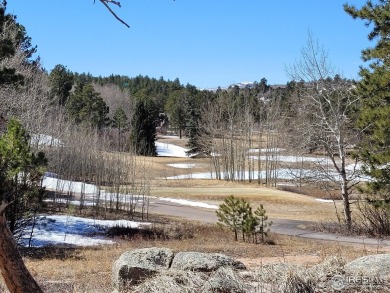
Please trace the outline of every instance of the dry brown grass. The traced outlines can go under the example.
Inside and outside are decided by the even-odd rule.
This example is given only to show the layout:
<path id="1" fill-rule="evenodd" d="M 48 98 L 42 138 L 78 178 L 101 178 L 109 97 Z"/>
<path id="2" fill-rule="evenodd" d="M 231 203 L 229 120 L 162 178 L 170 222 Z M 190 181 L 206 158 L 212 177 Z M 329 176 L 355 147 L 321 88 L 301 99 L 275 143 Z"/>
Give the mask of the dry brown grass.
<path id="1" fill-rule="evenodd" d="M 273 188 L 267 188 L 253 184 L 212 180 L 172 180 L 167 182 L 168 186 L 163 186 L 163 181 L 159 186 L 155 186 L 151 191 L 152 195 L 164 197 L 181 198 L 196 200 L 212 204 L 219 205 L 228 195 L 234 195 L 235 197 L 244 198 L 253 204 L 263 204 L 267 211 L 267 214 L 272 218 L 277 218 L 316 221 L 335 221 L 337 220 L 333 203 L 328 203 L 320 202 L 309 196 L 283 191 Z M 341 203 L 339 203 L 337 208 L 341 209 Z"/>
<path id="2" fill-rule="evenodd" d="M 138 237 L 124 240 L 118 239 L 118 245 L 104 246 L 93 248 L 49 248 L 35 249 L 29 253 L 24 251 L 26 263 L 31 272 L 47 292 L 57 293 L 62 292 L 75 292 L 79 293 L 96 292 L 111 292 L 111 271 L 113 262 L 124 252 L 134 248 L 157 247 L 167 247 L 177 251 L 219 252 L 233 257 L 242 261 L 251 269 L 267 263 L 284 263 L 291 262 L 309 267 L 322 261 L 330 256 L 339 256 L 350 260 L 369 253 L 370 249 L 375 252 L 381 252 L 385 250 L 380 247 L 369 247 L 345 245 L 331 242 L 321 242 L 277 235 L 272 235 L 276 245 L 255 244 L 233 241 L 233 235 L 229 232 L 220 229 L 214 225 L 205 225 L 182 223 L 186 229 L 191 229 L 193 237 L 181 239 L 165 240 L 148 240 Z"/>

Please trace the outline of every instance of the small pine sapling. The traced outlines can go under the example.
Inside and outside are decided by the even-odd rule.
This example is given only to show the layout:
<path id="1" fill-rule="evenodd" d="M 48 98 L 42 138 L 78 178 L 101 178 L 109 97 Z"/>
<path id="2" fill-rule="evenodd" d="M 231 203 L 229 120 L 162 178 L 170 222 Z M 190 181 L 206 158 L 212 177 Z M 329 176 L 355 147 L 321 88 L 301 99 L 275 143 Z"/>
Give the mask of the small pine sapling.
<path id="1" fill-rule="evenodd" d="M 222 227 L 227 226 L 230 230 L 234 232 L 235 237 L 235 241 L 238 241 L 238 232 L 242 223 L 242 200 L 235 198 L 232 194 L 223 200 L 225 202 L 218 206 L 220 207 L 216 212 L 218 219 L 218 225 Z"/>
<path id="2" fill-rule="evenodd" d="M 270 226 L 272 225 L 272 221 L 268 221 L 268 216 L 266 215 L 266 211 L 261 203 L 260 206 L 255 210 L 254 215 L 257 220 L 257 224 L 255 228 L 255 235 L 260 234 L 261 234 L 262 243 L 263 241 L 264 243 L 264 239 L 267 235 L 270 230 Z M 256 238 L 256 243 L 257 241 L 257 236 Z"/>

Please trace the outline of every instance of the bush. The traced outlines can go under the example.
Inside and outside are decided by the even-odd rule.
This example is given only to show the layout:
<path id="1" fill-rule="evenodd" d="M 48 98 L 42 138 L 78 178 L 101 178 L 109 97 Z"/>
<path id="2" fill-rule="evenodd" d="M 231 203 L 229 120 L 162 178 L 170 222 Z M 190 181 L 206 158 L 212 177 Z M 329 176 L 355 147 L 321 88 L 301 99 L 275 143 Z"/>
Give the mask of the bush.
<path id="1" fill-rule="evenodd" d="M 367 197 L 366 199 L 357 201 L 357 209 L 358 209 L 362 227 L 369 235 L 377 236 L 390 235 L 390 200 L 374 198 L 375 197 Z"/>
<path id="2" fill-rule="evenodd" d="M 140 228 L 135 228 L 119 226 L 112 227 L 108 229 L 107 234 L 110 237 L 119 237 L 129 239 L 140 237 L 143 239 L 152 240 L 163 240 L 186 239 L 190 239 L 194 237 L 194 232 L 195 228 L 193 225 L 189 224 L 172 223 L 168 225 L 152 225 Z"/>

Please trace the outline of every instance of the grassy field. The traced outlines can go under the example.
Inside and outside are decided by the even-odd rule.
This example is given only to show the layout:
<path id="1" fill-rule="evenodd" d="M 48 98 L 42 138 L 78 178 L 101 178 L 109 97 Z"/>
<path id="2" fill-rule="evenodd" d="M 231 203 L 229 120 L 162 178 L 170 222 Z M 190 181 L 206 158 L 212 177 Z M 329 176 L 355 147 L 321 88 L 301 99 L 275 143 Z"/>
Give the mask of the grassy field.
<path id="1" fill-rule="evenodd" d="M 244 198 L 254 204 L 263 204 L 271 218 L 277 218 L 301 220 L 316 221 L 337 221 L 334 203 L 326 203 L 315 200 L 318 195 L 315 191 L 309 196 L 280 190 L 276 188 L 267 188 L 254 182 L 250 183 L 246 182 L 235 182 L 220 180 L 184 179 L 178 180 L 165 179 L 168 177 L 195 173 L 210 172 L 210 164 L 208 160 L 203 158 L 199 159 L 183 158 L 158 157 L 156 158 L 146 158 L 150 171 L 153 175 L 151 194 L 155 196 L 179 198 L 192 199 L 218 205 L 222 202 L 225 197 L 231 195 Z M 178 145 L 185 146 L 186 139 L 167 138 L 159 141 Z M 171 167 L 170 164 L 195 164 L 195 168 L 185 169 Z M 337 203 L 336 206 L 339 212 L 342 210 L 341 203 Z"/>
<path id="2" fill-rule="evenodd" d="M 170 220 L 172 230 L 183 231 L 181 238 L 173 236 L 166 240 L 152 239 L 146 239 L 138 235 L 126 238 L 117 238 L 117 245 L 86 248 L 75 248 L 57 247 L 34 249 L 23 249 L 22 253 L 29 269 L 42 286 L 46 292 L 84 292 L 112 292 L 111 281 L 111 271 L 113 262 L 125 251 L 136 248 L 155 247 L 168 247 L 178 251 L 218 252 L 226 254 L 242 261 L 249 267 L 259 266 L 263 263 L 278 262 L 292 262 L 307 266 L 313 265 L 331 256 L 339 256 L 349 260 L 366 254 L 384 252 L 389 248 L 341 244 L 333 242 L 323 242 L 299 238 L 271 234 L 271 238 L 274 244 L 256 244 L 233 241 L 232 233 L 222 230 L 215 225 L 209 225 L 198 223 L 187 223 Z M 166 177 L 197 172 L 209 172 L 207 159 L 169 158 L 162 158 L 138 158 L 145 166 L 144 172 L 150 172 L 152 179 L 151 184 L 151 195 L 160 197 L 181 198 L 204 202 L 219 205 L 226 196 L 232 195 L 245 198 L 254 205 L 262 203 L 265 208 L 270 219 L 289 219 L 315 221 L 336 221 L 334 204 L 317 201 L 313 196 L 304 195 L 261 186 L 254 183 L 245 183 L 210 180 L 168 180 Z M 196 164 L 194 169 L 181 169 L 172 167 L 167 165 L 178 163 Z M 167 139 L 163 141 L 184 146 L 186 141 L 175 139 Z M 0 280 L 0 292 L 7 292 Z M 337 202 L 337 207 L 341 212 L 341 206 Z"/>
<path id="3" fill-rule="evenodd" d="M 226 196 L 233 195 L 236 197 L 244 198 L 254 205 L 259 204 L 263 204 L 270 218 L 276 218 L 315 221 L 337 221 L 333 203 L 326 203 L 318 201 L 312 197 L 279 190 L 240 183 L 205 180 L 181 180 L 178 182 L 173 182 L 168 186 L 159 186 L 152 189 L 151 193 L 156 196 L 191 199 L 217 205 L 221 203 Z M 340 204 L 337 204 L 338 208 L 341 208 Z"/>

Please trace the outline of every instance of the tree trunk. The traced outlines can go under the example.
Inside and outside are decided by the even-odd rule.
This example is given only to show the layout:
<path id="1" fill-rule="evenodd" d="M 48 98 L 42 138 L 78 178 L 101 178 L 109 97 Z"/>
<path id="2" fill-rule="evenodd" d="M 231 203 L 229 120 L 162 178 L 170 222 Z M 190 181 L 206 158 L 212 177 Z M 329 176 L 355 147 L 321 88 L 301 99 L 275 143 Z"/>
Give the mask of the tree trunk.
<path id="1" fill-rule="evenodd" d="M 0 205 L 0 270 L 8 289 L 12 293 L 43 293 L 39 286 L 27 269 L 19 252 L 13 235 L 7 225 L 6 218 L 4 214 L 5 204 Z"/>
<path id="2" fill-rule="evenodd" d="M 346 225 L 348 230 L 351 230 L 352 226 L 352 214 L 350 206 L 349 197 L 348 192 L 345 186 L 342 186 L 341 190 L 343 202 L 344 212 L 344 216 Z"/>
<path id="3" fill-rule="evenodd" d="M 349 196 L 349 191 L 346 166 L 345 161 L 346 161 L 345 150 L 343 146 L 345 145 L 342 139 L 338 139 L 339 151 L 339 156 L 341 160 L 341 165 L 339 168 L 339 172 L 341 176 L 341 189 L 341 193 L 343 201 L 344 213 L 345 222 L 348 230 L 351 230 L 352 226 L 352 213 L 350 205 Z"/>

